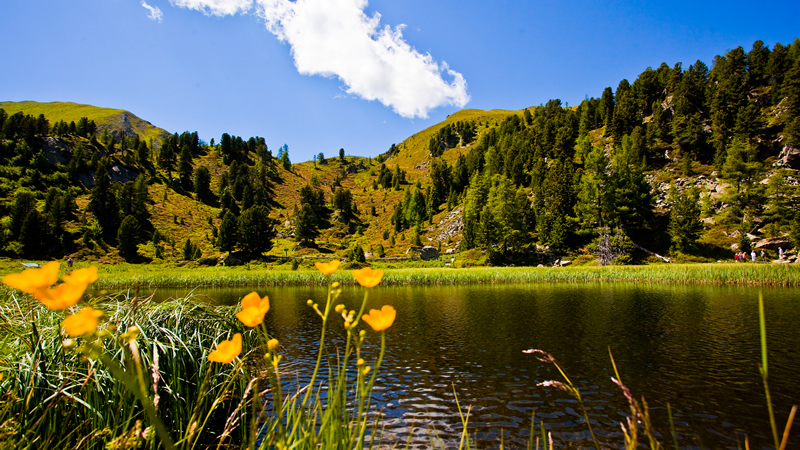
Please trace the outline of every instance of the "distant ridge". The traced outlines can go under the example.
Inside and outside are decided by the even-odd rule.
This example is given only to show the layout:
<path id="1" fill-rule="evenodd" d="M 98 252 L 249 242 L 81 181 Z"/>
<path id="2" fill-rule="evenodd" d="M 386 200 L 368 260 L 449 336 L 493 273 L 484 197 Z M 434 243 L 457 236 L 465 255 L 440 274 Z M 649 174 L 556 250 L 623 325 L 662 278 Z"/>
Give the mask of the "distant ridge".
<path id="1" fill-rule="evenodd" d="M 91 105 L 68 102 L 48 102 L 23 101 L 19 102 L 0 102 L 0 107 L 10 115 L 20 112 L 36 116 L 43 114 L 52 123 L 62 120 L 68 123 L 72 121 L 78 122 L 81 117 L 86 117 L 90 120 L 94 120 L 98 128 L 98 134 L 105 130 L 114 135 L 121 131 L 130 137 L 137 135 L 151 142 L 154 138 L 159 141 L 171 133 L 158 127 L 128 111 L 120 109 L 98 107 Z"/>

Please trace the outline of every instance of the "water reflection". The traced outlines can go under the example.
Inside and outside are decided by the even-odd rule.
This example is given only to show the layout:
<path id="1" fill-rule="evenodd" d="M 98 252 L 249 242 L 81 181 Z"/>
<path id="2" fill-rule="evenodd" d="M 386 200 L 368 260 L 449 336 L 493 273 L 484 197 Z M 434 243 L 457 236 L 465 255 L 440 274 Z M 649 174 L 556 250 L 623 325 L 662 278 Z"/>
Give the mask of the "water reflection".
<path id="1" fill-rule="evenodd" d="M 532 411 L 542 420 L 561 445 L 589 446 L 591 439 L 578 404 L 563 391 L 535 386 L 542 381 L 561 378 L 555 369 L 520 351 L 531 347 L 548 351 L 560 361 L 581 391 L 598 436 L 608 447 L 621 444 L 620 423 L 630 411 L 623 396 L 610 380 L 613 373 L 608 354 L 610 347 L 623 380 L 637 397 L 644 395 L 659 433 L 670 441 L 666 405 L 672 405 L 681 445 L 738 448 L 748 433 L 752 449 L 771 444 L 770 427 L 757 366 L 760 361 L 756 290 L 731 287 L 595 284 L 587 285 L 521 285 L 417 287 L 379 287 L 372 290 L 367 308 L 390 304 L 398 310 L 396 322 L 387 332 L 387 356 L 374 393 L 384 419 L 384 440 L 428 447 L 433 439 L 456 444 L 462 428 L 455 403 L 456 394 L 462 406 L 471 406 L 469 432 L 485 446 L 497 446 L 502 432 L 506 447 L 527 446 Z M 792 404 L 800 403 L 800 334 L 795 331 L 800 319 L 800 289 L 765 289 L 770 363 L 770 386 L 779 424 L 782 428 Z M 294 361 L 299 383 L 307 379 L 317 348 L 320 318 L 306 304 L 307 299 L 323 302 L 327 291 L 318 287 L 273 287 L 257 289 L 270 297 L 272 307 L 265 323 L 286 349 L 285 361 Z M 216 304 L 235 304 L 251 290 L 244 288 L 194 290 Z M 340 299 L 350 310 L 359 308 L 362 289 L 346 288 Z M 335 318 L 332 325 L 331 354 L 342 348 L 343 329 Z M 158 298 L 183 297 L 188 290 L 161 290 L 156 292 Z M 378 336 L 371 332 L 367 354 L 377 355 Z M 790 442 L 800 443 L 800 426 L 795 425 Z"/>

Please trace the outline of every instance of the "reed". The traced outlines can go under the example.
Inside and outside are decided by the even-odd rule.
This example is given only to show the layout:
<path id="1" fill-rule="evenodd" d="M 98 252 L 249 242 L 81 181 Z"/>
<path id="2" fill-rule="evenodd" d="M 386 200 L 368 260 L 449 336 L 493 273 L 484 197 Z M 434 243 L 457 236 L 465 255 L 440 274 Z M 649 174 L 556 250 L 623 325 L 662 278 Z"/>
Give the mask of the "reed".
<path id="1" fill-rule="evenodd" d="M 100 363 L 100 358 L 88 359 L 65 349 L 59 329 L 65 314 L 49 311 L 30 299 L 12 294 L 0 301 L 0 315 L 3 320 L 0 353 L 15 357 L 0 360 L 0 372 L 4 375 L 0 383 L 4 404 L 0 411 L 4 448 L 104 448 L 108 445 L 121 445 L 122 440 L 142 438 L 152 423 L 131 389 L 108 366 Z M 135 298 L 101 298 L 92 299 L 90 304 L 104 309 L 108 315 L 108 323 L 121 330 L 137 327 L 141 335 L 134 341 L 137 348 L 135 362 L 125 345 L 113 346 L 107 342 L 104 346 L 112 364 L 130 372 L 136 364 L 142 369 L 138 375 L 151 380 L 147 394 L 152 399 L 161 421 L 167 423 L 175 436 L 186 436 L 191 433 L 192 419 L 198 411 L 209 412 L 216 398 L 240 396 L 245 386 L 230 368 L 210 365 L 206 358 L 208 351 L 217 340 L 240 327 L 234 319 L 231 307 L 211 307 L 188 298 L 159 304 Z M 230 402 L 221 402 L 214 413 L 220 417 L 232 409 Z M 205 439 L 223 431 L 210 430 Z"/>
<path id="2" fill-rule="evenodd" d="M 429 268 L 395 269 L 388 271 L 381 283 L 385 285 L 441 285 L 569 282 L 574 283 L 619 282 L 729 285 L 799 287 L 800 283 L 800 265 L 788 264 L 658 264 L 660 265 L 546 268 L 524 267 L 489 267 L 454 269 L 446 268 Z M 326 285 L 326 277 L 317 271 L 305 270 L 294 271 L 272 270 L 266 267 L 216 267 L 174 268 L 159 266 L 122 265 L 101 267 L 97 287 L 111 289 L 143 287 L 199 287 L 306 285 Z M 340 271 L 333 275 L 332 280 L 347 285 L 356 284 L 348 272 Z"/>

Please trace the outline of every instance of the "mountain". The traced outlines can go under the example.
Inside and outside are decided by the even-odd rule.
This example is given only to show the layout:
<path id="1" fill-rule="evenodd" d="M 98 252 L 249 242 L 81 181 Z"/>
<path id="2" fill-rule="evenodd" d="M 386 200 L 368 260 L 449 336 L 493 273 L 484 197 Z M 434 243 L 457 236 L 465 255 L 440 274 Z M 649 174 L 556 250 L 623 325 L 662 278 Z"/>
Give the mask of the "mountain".
<path id="1" fill-rule="evenodd" d="M 78 122 L 82 116 L 95 121 L 98 127 L 97 132 L 99 136 L 104 130 L 115 136 L 121 131 L 130 137 L 137 135 L 151 143 L 154 138 L 159 141 L 169 134 L 166 130 L 159 128 L 129 112 L 121 109 L 106 108 L 68 102 L 53 102 L 45 103 L 30 101 L 23 101 L 19 102 L 0 102 L 0 109 L 4 109 L 9 116 L 19 112 L 37 116 L 42 114 L 52 122 L 62 120 L 66 122 Z"/>
<path id="2" fill-rule="evenodd" d="M 626 79 L 576 106 L 564 107 L 558 99 L 519 111 L 465 109 L 395 145 L 377 158 L 330 156 L 292 165 L 285 146 L 273 154 L 262 137 L 245 138 L 224 134 L 216 146 L 202 144 L 195 133 L 170 134 L 124 111 L 64 103 L 1 103 L 0 194 L 3 198 L 2 251 L 7 256 L 123 257 L 133 261 L 198 259 L 208 264 L 231 252 L 240 259 L 261 257 L 250 250 L 258 236 L 271 234 L 265 224 L 274 221 L 275 236 L 269 255 L 358 257 L 362 252 L 407 258 L 425 244 L 456 255 L 456 264 L 550 264 L 563 257 L 582 263 L 625 263 L 660 260 L 652 252 L 680 261 L 712 261 L 730 257 L 732 250 L 763 250 L 771 257 L 800 241 L 800 174 L 800 42 L 768 48 L 759 40 L 748 53 L 740 47 L 717 56 L 710 68 L 700 60 L 684 68 L 681 63 L 646 69 L 630 82 Z"/>

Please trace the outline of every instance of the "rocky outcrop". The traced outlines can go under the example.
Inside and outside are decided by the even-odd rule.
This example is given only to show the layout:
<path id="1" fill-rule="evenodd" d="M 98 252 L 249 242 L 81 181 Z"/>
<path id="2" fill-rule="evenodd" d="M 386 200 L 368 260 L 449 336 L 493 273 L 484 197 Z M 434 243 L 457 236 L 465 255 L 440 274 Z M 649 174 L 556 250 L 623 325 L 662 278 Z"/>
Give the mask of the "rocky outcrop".
<path id="1" fill-rule="evenodd" d="M 775 163 L 776 167 L 788 168 L 797 170 L 800 169 L 800 148 L 792 146 L 786 145 L 779 154 L 778 158 Z"/>
<path id="2" fill-rule="evenodd" d="M 140 173 L 137 171 L 130 170 L 125 167 L 121 165 L 113 165 L 110 170 L 109 173 L 112 181 L 119 182 L 126 182 L 135 180 Z"/>
<path id="3" fill-rule="evenodd" d="M 446 215 L 439 223 L 437 227 L 429 229 L 435 233 L 431 240 L 436 241 L 447 241 L 456 235 L 462 233 L 464 228 L 463 219 L 463 204 Z"/>
<path id="4" fill-rule="evenodd" d="M 240 266 L 244 264 L 243 260 L 235 256 L 229 254 L 229 255 L 225 256 L 221 259 L 221 263 L 225 266 Z"/>
<path id="5" fill-rule="evenodd" d="M 61 163 L 62 164 L 66 164 L 68 160 L 61 151 L 67 148 L 66 142 L 52 137 L 44 137 L 42 149 L 44 155 L 48 161 L 48 163 L 53 165 Z"/>
<path id="6" fill-rule="evenodd" d="M 123 182 L 134 181 L 139 174 L 139 172 L 128 169 L 120 165 L 113 165 L 109 171 L 109 176 L 113 182 Z M 92 188 L 95 183 L 95 179 L 96 175 L 94 171 L 79 173 L 78 176 L 79 181 L 87 188 Z"/>
<path id="7" fill-rule="evenodd" d="M 431 260 L 439 258 L 440 254 L 436 248 L 432 246 L 426 246 L 422 247 L 410 247 L 406 252 L 406 254 L 417 254 L 421 259 L 426 260 Z"/>
<path id="8" fill-rule="evenodd" d="M 349 165 L 346 170 L 347 174 L 352 174 L 360 172 L 366 170 L 366 168 L 363 164 L 359 163 L 356 164 L 350 165 Z"/>
<path id="9" fill-rule="evenodd" d="M 762 239 L 751 239 L 753 242 L 753 247 L 758 250 L 764 249 L 765 250 L 769 250 L 777 252 L 781 248 L 787 250 L 793 246 L 787 236 L 782 238 Z"/>

